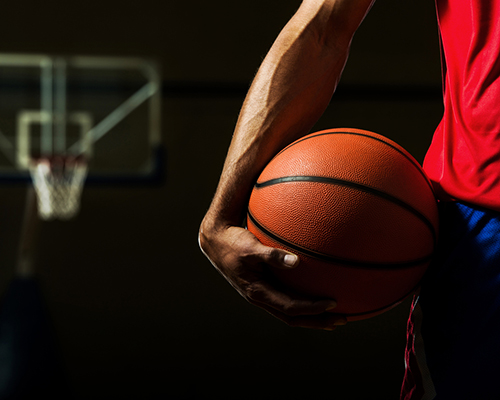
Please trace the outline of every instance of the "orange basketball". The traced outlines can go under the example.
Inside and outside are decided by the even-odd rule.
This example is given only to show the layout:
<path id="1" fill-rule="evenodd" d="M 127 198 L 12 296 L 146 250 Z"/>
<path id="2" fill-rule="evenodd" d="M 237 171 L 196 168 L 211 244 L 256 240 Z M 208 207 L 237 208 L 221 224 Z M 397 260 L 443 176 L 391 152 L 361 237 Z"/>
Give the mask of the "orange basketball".
<path id="1" fill-rule="evenodd" d="M 288 288 L 299 293 L 320 298 L 334 298 L 338 304 L 336 312 L 346 315 L 348 320 L 358 320 L 376 315 L 398 304 L 416 289 L 434 253 L 438 231 L 438 214 L 436 201 L 429 181 L 417 161 L 402 147 L 381 135 L 358 129 L 331 129 L 307 135 L 286 147 L 270 161 L 256 182 L 249 201 L 247 224 L 249 229 L 264 244 L 285 249 L 299 255 L 300 265 L 292 270 L 273 269 L 274 276 Z"/>

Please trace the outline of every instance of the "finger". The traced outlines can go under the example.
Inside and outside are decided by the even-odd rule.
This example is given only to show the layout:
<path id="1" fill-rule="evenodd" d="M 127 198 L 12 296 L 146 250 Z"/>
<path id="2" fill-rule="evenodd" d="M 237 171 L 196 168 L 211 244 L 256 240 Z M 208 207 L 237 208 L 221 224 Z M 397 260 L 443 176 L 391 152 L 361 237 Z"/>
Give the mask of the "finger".
<path id="1" fill-rule="evenodd" d="M 281 313 L 275 309 L 264 306 L 262 308 L 275 317 L 292 327 L 299 327 L 311 329 L 326 330 L 332 331 L 333 330 L 340 326 L 346 325 L 347 321 L 346 316 L 339 314 L 334 314 L 326 312 L 318 315 L 298 316 L 291 316 Z"/>
<path id="2" fill-rule="evenodd" d="M 249 302 L 260 307 L 273 309 L 282 314 L 289 316 L 318 315 L 327 312 L 331 312 L 336 308 L 337 304 L 335 300 L 331 299 L 317 299 L 301 296 L 296 293 L 292 293 L 279 286 L 275 286 L 272 280 L 260 280 L 248 286 L 246 292 L 246 296 Z"/>

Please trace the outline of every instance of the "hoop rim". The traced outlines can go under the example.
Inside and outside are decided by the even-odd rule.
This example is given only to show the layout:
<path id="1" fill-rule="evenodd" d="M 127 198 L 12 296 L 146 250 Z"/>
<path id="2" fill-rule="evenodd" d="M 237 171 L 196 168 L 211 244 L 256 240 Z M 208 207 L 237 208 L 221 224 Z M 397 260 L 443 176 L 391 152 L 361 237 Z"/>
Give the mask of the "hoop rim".
<path id="1" fill-rule="evenodd" d="M 46 161 L 51 164 L 62 161 L 65 163 L 69 161 L 76 164 L 88 164 L 89 158 L 83 154 L 75 155 L 67 155 L 63 154 L 59 155 L 38 155 L 30 157 L 30 163 L 36 165 L 42 162 Z"/>

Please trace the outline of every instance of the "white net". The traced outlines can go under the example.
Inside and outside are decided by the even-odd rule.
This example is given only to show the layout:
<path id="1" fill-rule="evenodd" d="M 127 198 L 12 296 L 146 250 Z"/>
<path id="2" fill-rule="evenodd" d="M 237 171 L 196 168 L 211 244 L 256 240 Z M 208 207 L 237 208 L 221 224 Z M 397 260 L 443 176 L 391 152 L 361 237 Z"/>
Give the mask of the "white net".
<path id="1" fill-rule="evenodd" d="M 57 158 L 43 158 L 31 160 L 30 167 L 30 172 L 37 195 L 38 205 L 38 212 L 41 219 L 48 220 L 57 219 L 64 220 L 68 220 L 74 217 L 78 214 L 80 207 L 80 200 L 87 172 L 87 163 L 82 158 L 66 157 L 59 157 Z"/>

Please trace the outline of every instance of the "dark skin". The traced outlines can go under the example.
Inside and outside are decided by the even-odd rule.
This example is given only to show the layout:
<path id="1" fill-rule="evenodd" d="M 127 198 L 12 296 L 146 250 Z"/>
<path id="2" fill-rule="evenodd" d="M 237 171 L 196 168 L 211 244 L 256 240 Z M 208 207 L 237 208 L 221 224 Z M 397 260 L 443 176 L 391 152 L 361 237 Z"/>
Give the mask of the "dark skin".
<path id="1" fill-rule="evenodd" d="M 242 296 L 251 303 L 265 310 L 291 326 L 330 330 L 347 322 L 342 315 L 335 314 L 336 299 L 318 299 L 301 296 L 288 292 L 267 279 L 266 268 L 295 268 L 299 263 L 299 257 L 283 250 L 262 245 L 253 234 L 241 227 L 251 189 L 260 172 L 271 158 L 286 145 L 308 133 L 327 107 L 338 83 L 347 58 L 352 37 L 375 0 L 304 0 L 299 9 L 279 35 L 263 62 L 252 84 L 241 110 L 215 196 L 200 226 L 199 237 L 200 248 L 215 267 Z"/>

